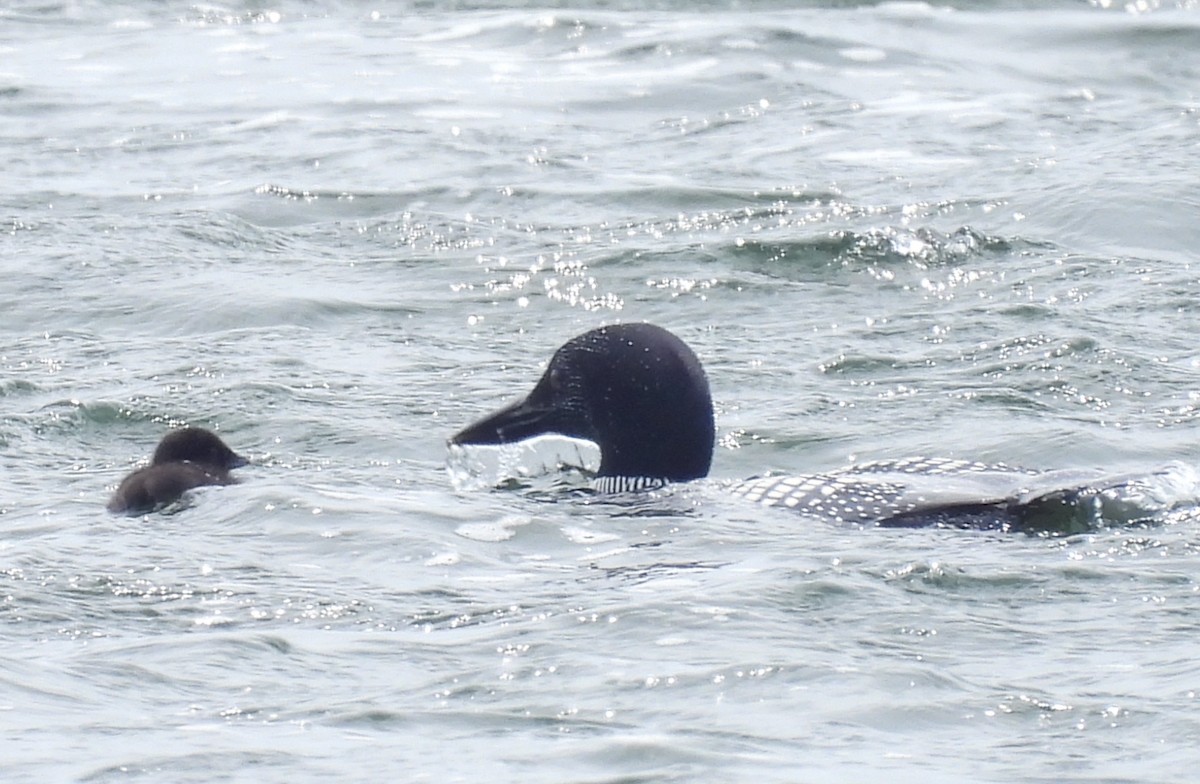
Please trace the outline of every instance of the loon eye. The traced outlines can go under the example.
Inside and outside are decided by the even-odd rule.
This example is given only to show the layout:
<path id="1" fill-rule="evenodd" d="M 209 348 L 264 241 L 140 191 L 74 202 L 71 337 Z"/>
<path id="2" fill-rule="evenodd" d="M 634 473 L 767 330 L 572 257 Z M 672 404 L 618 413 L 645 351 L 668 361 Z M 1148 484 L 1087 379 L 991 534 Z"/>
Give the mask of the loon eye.
<path id="1" fill-rule="evenodd" d="M 553 398 L 559 400 L 572 400 L 580 395 L 580 378 L 576 370 L 570 367 L 554 367 L 547 375 L 548 390 Z"/>

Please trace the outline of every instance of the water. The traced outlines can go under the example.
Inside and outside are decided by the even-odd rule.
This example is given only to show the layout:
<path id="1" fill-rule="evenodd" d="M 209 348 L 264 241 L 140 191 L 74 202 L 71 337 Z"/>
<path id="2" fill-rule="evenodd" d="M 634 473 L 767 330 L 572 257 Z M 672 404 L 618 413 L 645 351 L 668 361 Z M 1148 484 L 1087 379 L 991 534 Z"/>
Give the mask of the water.
<path id="1" fill-rule="evenodd" d="M 1191 781 L 1197 761 L 1198 516 L 1189 500 L 1145 526 L 1107 526 L 1072 538 L 847 528 L 737 501 L 705 483 L 630 503 L 578 494 L 579 476 L 531 478 L 506 489 L 455 487 L 445 471 L 445 438 L 477 416 L 526 391 L 559 343 L 601 322 L 652 320 L 682 335 L 706 362 L 718 410 L 717 479 L 830 469 L 852 461 L 930 454 L 1052 468 L 1147 472 L 1175 459 L 1194 465 L 1200 362 L 1197 350 L 1200 22 L 1191 3 L 726 4 L 314 3 L 185 6 L 135 1 L 9 4 L 0 14 L 0 142 L 3 146 L 0 341 L 0 768 L 6 781 L 422 780 L 441 781 Z M 253 461 L 236 487 L 205 489 L 172 513 L 120 519 L 102 511 L 109 493 L 170 425 L 212 426 Z"/>

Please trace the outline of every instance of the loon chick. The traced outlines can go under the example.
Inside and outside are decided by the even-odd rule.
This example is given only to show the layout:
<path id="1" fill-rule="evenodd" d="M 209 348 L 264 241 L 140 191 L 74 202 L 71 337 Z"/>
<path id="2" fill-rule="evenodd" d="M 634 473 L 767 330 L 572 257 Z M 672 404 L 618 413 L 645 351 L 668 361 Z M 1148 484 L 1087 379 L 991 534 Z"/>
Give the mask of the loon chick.
<path id="1" fill-rule="evenodd" d="M 135 514 L 151 511 L 178 500 L 184 492 L 199 486 L 232 484 L 238 481 L 227 473 L 232 469 L 248 465 L 248 460 L 234 452 L 215 434 L 203 428 L 186 427 L 168 433 L 157 446 L 149 466 L 136 470 L 123 479 L 107 505 L 108 512 Z"/>
<path id="2" fill-rule="evenodd" d="M 594 486 L 602 492 L 631 491 L 707 476 L 714 446 L 715 427 L 709 385 L 697 356 L 682 340 L 663 328 L 645 322 L 600 327 L 573 338 L 556 351 L 542 377 L 529 395 L 466 427 L 450 439 L 451 445 L 490 445 L 511 443 L 550 433 L 590 440 L 599 446 L 601 461 Z M 862 464 L 808 476 L 773 476 L 734 483 L 729 489 L 734 494 L 769 506 L 781 506 L 840 522 L 896 527 L 940 526 L 1006 529 L 1081 529 L 1097 517 L 1142 519 L 1157 498 L 1146 477 L 1103 477 L 1094 471 L 1043 472 L 1003 465 L 933 458 L 912 458 Z"/>

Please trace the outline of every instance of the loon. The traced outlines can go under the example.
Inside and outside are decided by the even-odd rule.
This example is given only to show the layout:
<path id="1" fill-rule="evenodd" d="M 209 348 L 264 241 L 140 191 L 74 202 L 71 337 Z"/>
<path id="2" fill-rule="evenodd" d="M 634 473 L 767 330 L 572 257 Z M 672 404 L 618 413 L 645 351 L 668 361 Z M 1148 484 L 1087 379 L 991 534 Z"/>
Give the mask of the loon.
<path id="1" fill-rule="evenodd" d="M 152 511 L 178 500 L 184 492 L 199 486 L 232 484 L 238 481 L 227 473 L 233 469 L 247 465 L 249 461 L 236 453 L 211 431 L 196 427 L 186 427 L 169 432 L 157 446 L 149 466 L 136 470 L 123 479 L 107 505 L 108 512 L 134 514 Z"/>
<path id="2" fill-rule="evenodd" d="M 599 327 L 573 338 L 557 350 L 541 378 L 527 396 L 467 426 L 449 439 L 452 446 L 509 444 L 549 433 L 584 439 L 600 446 L 600 465 L 592 485 L 601 492 L 639 491 L 702 478 L 709 474 L 715 442 L 715 423 L 708 381 L 697 355 L 679 338 L 664 328 L 646 322 Z M 735 482 L 727 488 L 735 495 L 768 506 L 778 506 L 837 522 L 886 527 L 942 526 L 1010 530 L 1084 530 L 1098 519 L 1139 520 L 1162 508 L 1152 478 L 1166 474 L 1110 477 L 1094 471 L 1040 471 L 1000 464 L 923 457 L 871 462 L 804 476 L 770 476 Z"/>

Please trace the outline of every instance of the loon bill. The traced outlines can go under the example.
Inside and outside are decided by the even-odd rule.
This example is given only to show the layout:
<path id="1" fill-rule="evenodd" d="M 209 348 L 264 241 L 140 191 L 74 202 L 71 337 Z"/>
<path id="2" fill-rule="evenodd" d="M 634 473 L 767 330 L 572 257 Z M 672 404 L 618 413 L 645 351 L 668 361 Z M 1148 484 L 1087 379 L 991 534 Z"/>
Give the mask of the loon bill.
<path id="1" fill-rule="evenodd" d="M 464 428 L 450 439 L 452 445 L 492 445 L 513 443 L 541 435 L 556 434 L 589 440 L 599 445 L 601 459 L 594 486 L 603 491 L 627 491 L 702 478 L 709 473 L 715 439 L 713 408 L 707 379 L 697 356 L 683 341 L 665 329 L 645 322 L 600 327 L 573 338 L 556 351 L 542 377 L 527 396 Z M 774 476 L 733 483 L 728 489 L 735 495 L 769 506 L 779 506 L 840 522 L 896 527 L 939 525 L 976 528 L 1080 530 L 1098 519 L 1141 520 L 1162 509 L 1155 476 L 1107 477 L 1098 472 L 1038 471 L 1005 465 L 932 458 L 911 458 L 862 464 L 808 476 Z"/>

